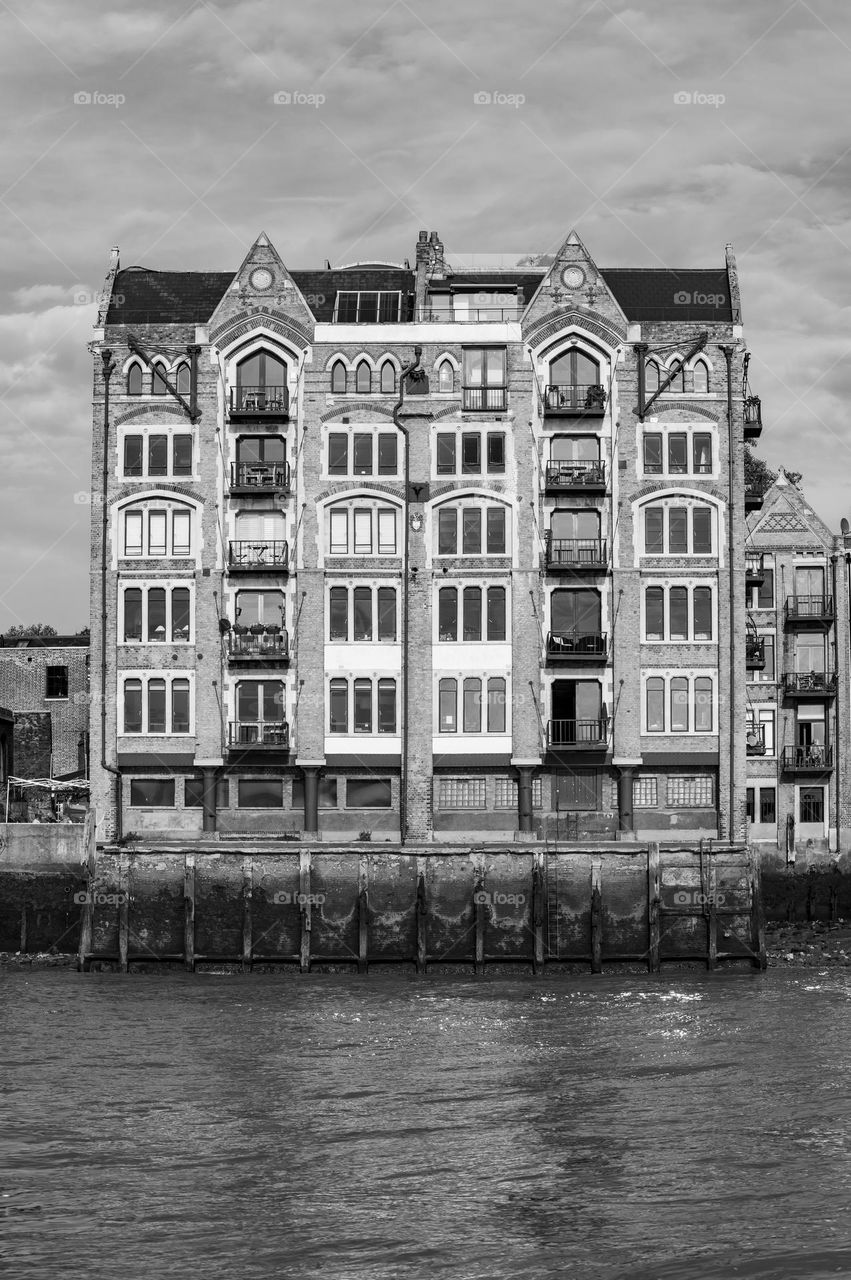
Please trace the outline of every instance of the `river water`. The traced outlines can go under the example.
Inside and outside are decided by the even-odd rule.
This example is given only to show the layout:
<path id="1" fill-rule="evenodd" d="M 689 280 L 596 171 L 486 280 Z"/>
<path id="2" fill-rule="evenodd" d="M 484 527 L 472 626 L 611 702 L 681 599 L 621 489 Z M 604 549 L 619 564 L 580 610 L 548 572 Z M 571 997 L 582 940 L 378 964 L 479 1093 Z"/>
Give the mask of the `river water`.
<path id="1" fill-rule="evenodd" d="M 851 1273 L 851 969 L 735 975 L 683 974 L 635 977 L 511 977 L 132 975 L 83 975 L 61 970 L 0 972 L 0 1270 L 14 1280 L 160 1280 L 167 1277 L 239 1280 L 303 1277 L 453 1280 L 715 1278 L 814 1280 Z"/>

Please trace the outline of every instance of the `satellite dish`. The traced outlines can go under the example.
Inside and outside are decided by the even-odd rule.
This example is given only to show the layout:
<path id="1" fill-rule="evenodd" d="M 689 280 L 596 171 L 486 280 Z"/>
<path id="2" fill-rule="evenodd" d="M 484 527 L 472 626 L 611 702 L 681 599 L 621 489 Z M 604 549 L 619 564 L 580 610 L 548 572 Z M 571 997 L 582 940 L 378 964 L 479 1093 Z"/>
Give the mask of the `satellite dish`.
<path id="1" fill-rule="evenodd" d="M 841 520 L 840 525 L 841 533 L 846 536 L 849 532 L 849 523 L 848 519 L 843 517 Z"/>

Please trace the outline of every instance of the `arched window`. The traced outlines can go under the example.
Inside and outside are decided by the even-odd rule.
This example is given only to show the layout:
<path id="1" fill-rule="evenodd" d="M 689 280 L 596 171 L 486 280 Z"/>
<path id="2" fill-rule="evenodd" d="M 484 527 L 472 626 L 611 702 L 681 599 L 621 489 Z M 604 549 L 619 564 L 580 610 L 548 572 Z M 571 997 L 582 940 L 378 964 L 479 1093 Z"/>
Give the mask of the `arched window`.
<path id="1" fill-rule="evenodd" d="M 365 361 L 361 361 L 357 367 L 356 374 L 356 392 L 363 394 L 368 394 L 371 390 L 371 371 L 369 366 Z"/>
<path id="2" fill-rule="evenodd" d="M 694 366 L 693 371 L 693 390 L 695 394 L 708 394 L 708 369 L 704 361 L 697 361 Z"/>
<path id="3" fill-rule="evenodd" d="M 660 372 L 658 364 L 652 360 L 647 360 L 645 370 L 645 388 L 647 393 L 651 394 L 659 389 L 660 383 Z"/>
<path id="4" fill-rule="evenodd" d="M 382 394 L 392 394 L 395 390 L 395 369 L 391 361 L 385 361 L 381 368 L 380 383 L 380 389 Z"/>
<path id="5" fill-rule="evenodd" d="M 666 388 L 667 393 L 681 393 L 685 391 L 684 382 L 684 374 L 681 366 L 678 372 L 673 378 Z M 668 373 L 680 363 L 680 358 L 676 358 L 669 363 Z"/>
<path id="6" fill-rule="evenodd" d="M 337 361 L 333 366 L 331 374 L 331 392 L 335 394 L 345 394 L 347 387 L 347 373 L 346 368 L 342 361 Z"/>
<path id="7" fill-rule="evenodd" d="M 167 392 L 164 376 L 164 367 L 157 363 L 153 366 L 152 373 L 152 378 L 151 395 L 165 395 Z"/>
<path id="8" fill-rule="evenodd" d="M 454 390 L 454 370 L 452 365 L 448 360 L 444 360 L 440 366 L 438 376 L 438 387 L 440 392 L 445 392 L 452 393 Z"/>
<path id="9" fill-rule="evenodd" d="M 270 352 L 261 350 L 247 357 L 238 364 L 236 372 L 237 382 L 236 394 L 238 407 L 243 410 L 274 411 L 287 409 L 287 367 L 284 361 Z"/>
<path id="10" fill-rule="evenodd" d="M 179 394 L 183 396 L 189 396 L 191 388 L 190 366 L 184 363 L 179 366 L 176 376 L 176 389 Z"/>
<path id="11" fill-rule="evenodd" d="M 141 396 L 143 388 L 142 371 L 140 364 L 134 362 L 128 370 L 127 377 L 127 394 L 133 396 Z"/>

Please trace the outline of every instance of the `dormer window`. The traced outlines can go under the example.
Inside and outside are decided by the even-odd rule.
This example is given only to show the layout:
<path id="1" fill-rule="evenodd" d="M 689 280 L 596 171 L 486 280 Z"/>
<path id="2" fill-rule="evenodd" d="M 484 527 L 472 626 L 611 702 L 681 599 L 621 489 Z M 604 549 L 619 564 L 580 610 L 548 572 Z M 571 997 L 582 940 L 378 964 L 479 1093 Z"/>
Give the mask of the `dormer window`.
<path id="1" fill-rule="evenodd" d="M 337 294 L 334 315 L 334 323 L 380 323 L 397 322 L 400 317 L 401 295 L 399 291 L 342 291 Z"/>

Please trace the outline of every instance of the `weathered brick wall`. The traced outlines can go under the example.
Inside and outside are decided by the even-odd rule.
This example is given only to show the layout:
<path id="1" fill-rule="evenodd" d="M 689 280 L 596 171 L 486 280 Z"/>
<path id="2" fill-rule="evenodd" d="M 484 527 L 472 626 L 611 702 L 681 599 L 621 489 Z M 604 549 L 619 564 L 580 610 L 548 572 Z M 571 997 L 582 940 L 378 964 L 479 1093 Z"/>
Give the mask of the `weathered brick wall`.
<path id="1" fill-rule="evenodd" d="M 46 776 L 50 767 L 50 755 L 52 750 L 54 777 L 74 772 L 79 768 L 80 740 L 89 730 L 88 650 L 85 645 L 36 648 L 19 646 L 0 648 L 0 704 L 15 712 L 38 713 L 47 719 L 51 727 L 52 744 L 45 758 L 40 748 L 36 755 L 45 762 L 36 774 L 22 772 L 28 767 L 29 748 L 17 745 L 18 735 L 26 730 L 16 728 L 15 768 L 18 777 Z M 66 667 L 68 674 L 68 698 L 47 698 L 46 672 L 49 666 Z"/>

